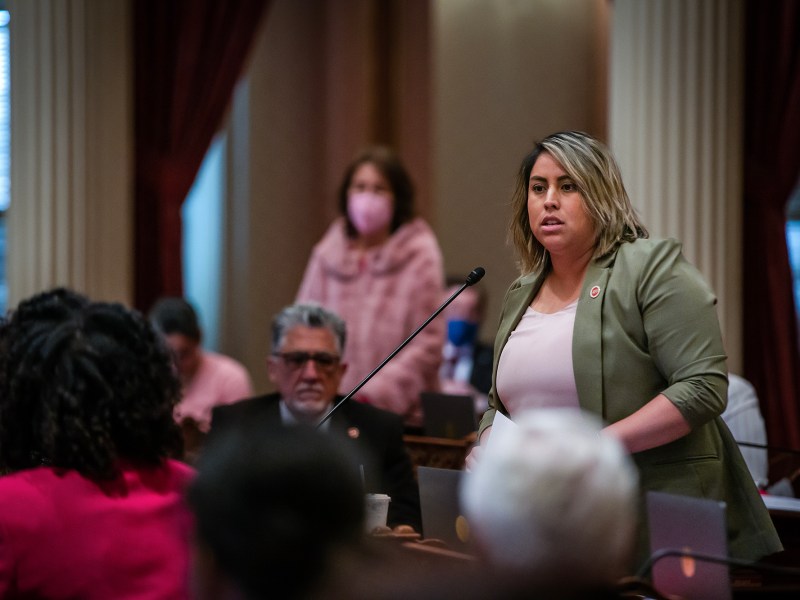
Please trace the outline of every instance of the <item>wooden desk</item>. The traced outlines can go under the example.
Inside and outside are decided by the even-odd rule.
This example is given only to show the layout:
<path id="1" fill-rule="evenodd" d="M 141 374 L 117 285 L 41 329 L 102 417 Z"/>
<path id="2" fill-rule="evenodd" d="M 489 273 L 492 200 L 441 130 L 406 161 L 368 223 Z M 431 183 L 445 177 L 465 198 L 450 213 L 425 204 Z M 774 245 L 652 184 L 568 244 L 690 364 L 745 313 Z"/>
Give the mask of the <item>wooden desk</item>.
<path id="1" fill-rule="evenodd" d="M 404 442 L 412 461 L 415 471 L 418 466 L 422 466 L 451 469 L 462 469 L 466 455 L 474 442 L 474 435 L 456 440 L 452 439 L 410 435 L 404 435 Z"/>
<path id="2" fill-rule="evenodd" d="M 796 568 L 800 568 L 800 499 L 794 498 L 771 496 L 763 496 L 764 500 L 782 543 L 784 547 L 784 552 L 767 558 L 766 562 L 774 564 Z"/>
<path id="3" fill-rule="evenodd" d="M 800 499 L 775 496 L 764 496 L 764 500 L 780 538 L 784 546 L 784 552 L 763 558 L 760 562 L 766 565 L 796 569 L 800 568 Z M 800 598 L 800 575 L 775 573 L 764 569 L 738 569 L 733 571 L 733 600 L 769 598 Z"/>

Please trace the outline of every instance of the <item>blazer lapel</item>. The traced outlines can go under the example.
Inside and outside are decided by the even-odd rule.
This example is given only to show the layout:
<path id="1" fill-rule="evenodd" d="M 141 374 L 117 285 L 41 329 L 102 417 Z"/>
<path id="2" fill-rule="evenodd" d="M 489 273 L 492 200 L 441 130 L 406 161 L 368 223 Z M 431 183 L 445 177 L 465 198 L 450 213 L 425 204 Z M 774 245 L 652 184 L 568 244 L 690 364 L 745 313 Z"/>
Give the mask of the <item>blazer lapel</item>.
<path id="1" fill-rule="evenodd" d="M 573 359 L 573 368 L 579 400 L 582 408 L 604 418 L 603 378 L 602 311 L 605 294 L 613 260 L 613 255 L 590 263 L 586 273 L 575 317 L 572 351 Z"/>

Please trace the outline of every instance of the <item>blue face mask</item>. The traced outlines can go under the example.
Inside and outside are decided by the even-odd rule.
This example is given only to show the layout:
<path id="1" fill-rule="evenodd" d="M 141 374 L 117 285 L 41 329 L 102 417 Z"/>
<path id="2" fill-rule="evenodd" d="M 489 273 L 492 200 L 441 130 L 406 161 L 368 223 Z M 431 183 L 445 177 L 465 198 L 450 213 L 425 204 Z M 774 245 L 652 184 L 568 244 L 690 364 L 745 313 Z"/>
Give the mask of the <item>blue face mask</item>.
<path id="1" fill-rule="evenodd" d="M 448 320 L 448 339 L 454 346 L 459 346 L 471 344 L 476 340 L 478 331 L 478 323 L 460 319 Z"/>

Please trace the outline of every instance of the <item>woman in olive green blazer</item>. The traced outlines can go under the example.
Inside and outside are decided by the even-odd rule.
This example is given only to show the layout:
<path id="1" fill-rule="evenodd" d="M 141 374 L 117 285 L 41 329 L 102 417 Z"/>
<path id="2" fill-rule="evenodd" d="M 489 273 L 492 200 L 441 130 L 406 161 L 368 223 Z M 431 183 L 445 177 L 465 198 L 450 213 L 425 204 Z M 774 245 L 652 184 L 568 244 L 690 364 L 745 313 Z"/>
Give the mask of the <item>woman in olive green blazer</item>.
<path id="1" fill-rule="evenodd" d="M 524 273 L 507 291 L 495 345 L 493 389 L 490 393 L 490 408 L 481 420 L 480 437 L 484 442 L 497 410 L 508 413 L 496 391 L 497 365 L 507 341 L 529 305 L 544 313 L 557 312 L 577 299 L 572 342 L 573 369 L 580 408 L 598 415 L 607 423 L 606 432 L 621 439 L 639 467 L 641 490 L 656 490 L 726 501 L 731 556 L 754 559 L 782 550 L 776 531 L 733 438 L 719 416 L 727 403 L 727 364 L 715 308 L 716 299 L 698 271 L 686 261 L 676 240 L 651 240 L 632 209 L 614 159 L 604 145 L 584 133 L 564 132 L 548 136 L 524 159 L 515 195 L 512 234 Z M 640 554 L 646 538 L 643 527 L 639 545 Z M 468 460 L 478 460 L 477 451 Z"/>

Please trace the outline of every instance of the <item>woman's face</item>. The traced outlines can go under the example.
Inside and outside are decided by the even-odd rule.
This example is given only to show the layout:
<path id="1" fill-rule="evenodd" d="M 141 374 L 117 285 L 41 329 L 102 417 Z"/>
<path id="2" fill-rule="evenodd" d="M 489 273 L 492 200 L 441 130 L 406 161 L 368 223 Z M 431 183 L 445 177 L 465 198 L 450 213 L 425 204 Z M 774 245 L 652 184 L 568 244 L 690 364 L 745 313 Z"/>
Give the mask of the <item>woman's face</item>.
<path id="1" fill-rule="evenodd" d="M 389 236 L 395 205 L 394 195 L 389 182 L 373 163 L 365 163 L 356 168 L 352 176 L 348 190 L 348 215 L 351 222 L 363 240 L 379 243 Z"/>
<path id="2" fill-rule="evenodd" d="M 560 255 L 577 257 L 593 251 L 596 238 L 593 222 L 585 208 L 585 201 L 576 184 L 557 161 L 548 152 L 543 152 L 537 159 L 532 168 L 529 180 L 527 205 L 530 227 L 537 240 L 555 257 Z"/>

